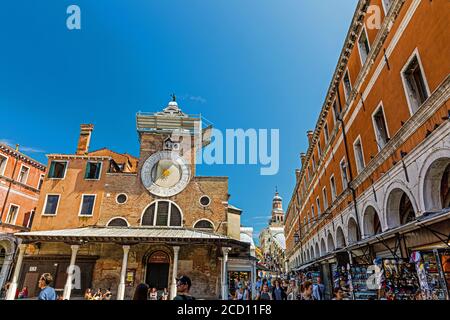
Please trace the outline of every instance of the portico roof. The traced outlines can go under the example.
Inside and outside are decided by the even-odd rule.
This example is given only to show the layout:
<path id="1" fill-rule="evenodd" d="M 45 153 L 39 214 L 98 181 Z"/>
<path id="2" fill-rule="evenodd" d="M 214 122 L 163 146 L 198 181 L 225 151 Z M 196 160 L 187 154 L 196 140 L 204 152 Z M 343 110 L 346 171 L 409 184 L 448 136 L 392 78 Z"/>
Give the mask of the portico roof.
<path id="1" fill-rule="evenodd" d="M 185 228 L 168 228 L 146 227 L 133 228 L 133 227 L 96 227 L 88 227 L 71 229 L 40 231 L 24 232 L 16 233 L 15 235 L 27 242 L 38 241 L 65 242 L 81 242 L 85 241 L 90 242 L 137 243 L 151 243 L 160 242 L 178 244 L 186 243 L 193 244 L 197 243 L 200 244 L 215 244 L 232 245 L 247 248 L 249 244 L 223 235 L 204 231 Z"/>

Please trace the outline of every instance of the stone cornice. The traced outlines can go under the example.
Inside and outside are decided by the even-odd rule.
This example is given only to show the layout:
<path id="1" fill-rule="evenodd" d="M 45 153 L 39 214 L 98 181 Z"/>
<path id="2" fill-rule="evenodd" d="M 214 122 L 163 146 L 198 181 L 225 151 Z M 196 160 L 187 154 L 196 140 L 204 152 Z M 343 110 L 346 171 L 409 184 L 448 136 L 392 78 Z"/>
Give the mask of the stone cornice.
<path id="1" fill-rule="evenodd" d="M 309 161 L 319 138 L 320 132 L 329 110 L 334 100 L 336 93 L 336 87 L 340 82 L 342 75 L 345 71 L 349 57 L 355 43 L 357 31 L 362 27 L 361 15 L 363 19 L 370 1 L 360 0 L 354 15 L 351 26 L 347 35 L 344 47 L 342 51 L 330 85 L 314 133 L 312 141 L 308 148 L 304 164 L 301 169 L 299 180 L 302 181 L 305 176 Z M 356 97 L 362 84 L 366 78 L 385 41 L 398 14 L 403 5 L 406 0 L 394 0 L 388 14 L 385 18 L 382 26 L 373 44 L 366 61 L 363 67 L 360 71 L 347 103 L 341 115 L 342 119 L 345 116 Z M 327 154 L 329 149 L 333 144 L 339 130 L 339 125 L 336 125 L 332 135 L 329 140 L 325 148 L 321 158 L 318 162 L 318 167 Z M 315 179 L 315 174 L 306 188 L 309 189 L 311 182 Z"/>

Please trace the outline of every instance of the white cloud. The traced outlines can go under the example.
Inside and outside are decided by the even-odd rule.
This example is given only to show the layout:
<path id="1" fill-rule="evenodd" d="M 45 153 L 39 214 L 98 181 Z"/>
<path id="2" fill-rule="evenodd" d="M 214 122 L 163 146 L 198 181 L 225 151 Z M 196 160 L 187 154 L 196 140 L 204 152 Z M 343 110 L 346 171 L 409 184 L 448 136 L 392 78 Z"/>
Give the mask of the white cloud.
<path id="1" fill-rule="evenodd" d="M 43 149 L 27 146 L 21 146 L 19 143 L 19 150 L 20 152 L 29 153 L 46 153 L 46 151 L 42 150 Z M 8 145 L 13 148 L 15 148 L 16 144 L 14 141 L 7 139 L 0 139 L 0 143 Z"/>
<path id="2" fill-rule="evenodd" d="M 207 101 L 206 99 L 200 96 L 191 96 L 190 95 L 189 100 L 196 102 L 198 102 L 202 104 L 206 103 Z"/>

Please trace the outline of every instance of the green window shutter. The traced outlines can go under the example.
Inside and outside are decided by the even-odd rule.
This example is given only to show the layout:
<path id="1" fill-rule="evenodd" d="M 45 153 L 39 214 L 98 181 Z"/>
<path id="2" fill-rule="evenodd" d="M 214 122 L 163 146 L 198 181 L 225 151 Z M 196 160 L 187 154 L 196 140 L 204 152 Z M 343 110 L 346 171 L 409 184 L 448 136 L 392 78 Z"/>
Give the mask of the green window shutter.
<path id="1" fill-rule="evenodd" d="M 85 179 L 89 178 L 90 166 L 91 166 L 90 162 L 87 162 L 85 175 Z"/>
<path id="2" fill-rule="evenodd" d="M 99 179 L 101 171 L 102 165 L 102 163 L 98 163 L 96 168 L 96 172 L 95 177 L 97 179 Z"/>
<path id="3" fill-rule="evenodd" d="M 49 178 L 53 178 L 54 176 L 55 164 L 56 163 L 52 161 L 50 165 L 49 173 L 48 177 L 49 175 Z"/>

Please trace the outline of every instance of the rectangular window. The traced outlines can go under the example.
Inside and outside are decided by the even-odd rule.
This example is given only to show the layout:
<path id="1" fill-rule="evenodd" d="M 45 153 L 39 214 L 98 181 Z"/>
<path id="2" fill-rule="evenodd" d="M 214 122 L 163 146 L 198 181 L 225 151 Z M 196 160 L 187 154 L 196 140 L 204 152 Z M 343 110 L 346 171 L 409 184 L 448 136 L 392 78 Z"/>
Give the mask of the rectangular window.
<path id="1" fill-rule="evenodd" d="M 96 196 L 94 195 L 83 195 L 82 198 L 81 206 L 79 215 L 82 216 L 92 216 L 94 208 Z"/>
<path id="2" fill-rule="evenodd" d="M 360 37 L 358 41 L 358 46 L 362 65 L 364 65 L 367 59 L 368 55 L 370 51 L 370 47 L 368 39 L 367 34 L 365 27 L 363 27 L 362 30 Z"/>
<path id="3" fill-rule="evenodd" d="M 45 203 L 43 215 L 56 215 L 57 213 L 58 206 L 60 197 L 59 195 L 47 195 L 46 201 Z"/>
<path id="4" fill-rule="evenodd" d="M 43 182 L 44 182 L 44 177 L 46 177 L 42 174 L 41 173 L 38 185 L 38 190 L 41 190 Z"/>
<path id="5" fill-rule="evenodd" d="M 53 179 L 64 179 L 66 174 L 67 166 L 67 161 L 52 161 L 50 165 L 49 173 L 48 174 L 48 178 Z"/>
<path id="6" fill-rule="evenodd" d="M 331 199 L 333 203 L 336 198 L 336 190 L 335 179 L 333 175 L 330 179 L 331 193 Z"/>
<path id="7" fill-rule="evenodd" d="M 349 98 L 352 90 L 352 88 L 350 80 L 349 71 L 347 70 L 345 74 L 343 79 L 344 89 L 345 96 L 346 98 L 346 102 Z"/>
<path id="8" fill-rule="evenodd" d="M 23 165 L 22 164 L 18 177 L 18 182 L 23 183 L 21 184 L 26 184 L 29 174 L 30 169 L 27 167 Z"/>
<path id="9" fill-rule="evenodd" d="M 0 175 L 4 175 L 5 173 L 7 163 L 8 159 L 6 156 L 0 155 Z"/>
<path id="10" fill-rule="evenodd" d="M 316 199 L 317 210 L 319 218 L 321 214 L 320 200 L 318 196 Z"/>
<path id="11" fill-rule="evenodd" d="M 19 210 L 19 206 L 11 204 L 9 208 L 8 214 L 5 222 L 6 224 L 10 224 L 12 225 L 16 223 L 17 218 Z"/>
<path id="12" fill-rule="evenodd" d="M 318 141 L 318 149 L 319 160 L 320 162 L 320 158 L 322 157 L 322 151 L 320 141 Z"/>
<path id="13" fill-rule="evenodd" d="M 334 120 L 335 124 L 337 124 L 339 117 L 340 112 L 339 112 L 337 104 L 337 101 L 336 98 L 333 104 L 333 112 Z"/>
<path id="14" fill-rule="evenodd" d="M 411 113 L 414 114 L 427 99 L 428 99 L 429 95 L 423 71 L 416 53 L 413 57 L 404 68 L 402 72 L 402 76 L 407 98 Z"/>
<path id="15" fill-rule="evenodd" d="M 359 137 L 354 143 L 353 147 L 354 149 L 355 160 L 358 174 L 364 169 L 365 165 L 361 140 Z"/>
<path id="16" fill-rule="evenodd" d="M 85 175 L 85 179 L 90 180 L 99 180 L 101 172 L 102 164 L 101 162 L 87 162 L 86 170 Z"/>
<path id="17" fill-rule="evenodd" d="M 323 197 L 324 209 L 325 211 L 328 207 L 328 202 L 326 190 L 326 187 L 324 187 L 322 191 L 323 193 Z"/>
<path id="18" fill-rule="evenodd" d="M 314 220 L 315 216 L 315 212 L 314 205 L 312 205 L 311 208 L 311 220 Z"/>
<path id="19" fill-rule="evenodd" d="M 348 184 L 347 165 L 345 159 L 342 159 L 340 163 L 341 174 L 342 180 L 343 191 L 347 189 L 348 185 Z"/>
<path id="20" fill-rule="evenodd" d="M 382 106 L 380 106 L 374 114 L 373 117 L 373 122 L 375 131 L 376 139 L 376 143 L 377 141 L 379 152 L 388 143 L 389 139 L 389 137 L 385 120 L 385 118 Z"/>
<path id="21" fill-rule="evenodd" d="M 328 127 L 327 123 L 325 123 L 324 128 L 325 147 L 328 143 L 329 137 Z"/>

